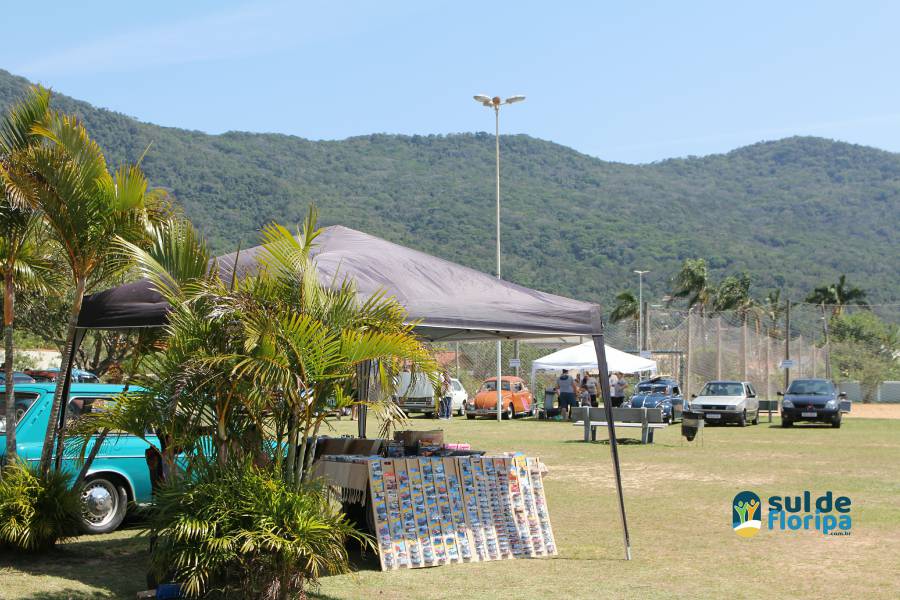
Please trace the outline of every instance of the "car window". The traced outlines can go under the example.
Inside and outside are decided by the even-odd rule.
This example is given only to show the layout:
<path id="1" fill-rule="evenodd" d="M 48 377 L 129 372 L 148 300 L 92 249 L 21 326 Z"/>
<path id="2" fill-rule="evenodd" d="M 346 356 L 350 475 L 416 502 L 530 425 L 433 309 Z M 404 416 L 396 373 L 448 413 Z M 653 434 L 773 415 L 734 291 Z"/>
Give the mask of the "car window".
<path id="1" fill-rule="evenodd" d="M 672 392 L 673 395 L 680 395 L 681 392 L 677 386 L 674 386 Z"/>
<path id="2" fill-rule="evenodd" d="M 737 382 L 709 382 L 704 387 L 699 396 L 742 396 L 744 393 L 744 389 L 742 384 Z"/>
<path id="3" fill-rule="evenodd" d="M 40 395 L 35 393 L 19 392 L 15 392 L 15 422 L 19 423 Z M 6 406 L 5 402 L 0 402 L 0 433 L 6 433 Z"/>
<path id="4" fill-rule="evenodd" d="M 522 384 L 521 383 L 518 383 L 514 384 L 514 391 L 517 392 L 521 392 L 523 388 Z"/>
<path id="5" fill-rule="evenodd" d="M 457 381 L 452 381 L 451 383 L 453 390 L 458 391 L 462 390 L 462 385 Z"/>
<path id="6" fill-rule="evenodd" d="M 787 391 L 788 394 L 805 395 L 831 395 L 833 392 L 833 387 L 830 382 L 821 380 L 794 380 L 790 385 Z"/>
<path id="7" fill-rule="evenodd" d="M 70 396 L 68 407 L 66 413 L 67 418 L 75 418 L 85 414 L 101 412 L 107 410 L 114 403 L 109 396 Z"/>
<path id="8" fill-rule="evenodd" d="M 756 393 L 755 388 L 751 385 L 753 384 L 749 384 L 747 385 L 748 391 L 748 397 L 756 397 Z"/>
<path id="9" fill-rule="evenodd" d="M 494 379 L 489 381 L 485 381 L 482 386 L 481 391 L 496 391 L 496 382 Z M 507 381 L 502 381 L 501 389 L 505 391 L 510 391 L 510 383 Z"/>

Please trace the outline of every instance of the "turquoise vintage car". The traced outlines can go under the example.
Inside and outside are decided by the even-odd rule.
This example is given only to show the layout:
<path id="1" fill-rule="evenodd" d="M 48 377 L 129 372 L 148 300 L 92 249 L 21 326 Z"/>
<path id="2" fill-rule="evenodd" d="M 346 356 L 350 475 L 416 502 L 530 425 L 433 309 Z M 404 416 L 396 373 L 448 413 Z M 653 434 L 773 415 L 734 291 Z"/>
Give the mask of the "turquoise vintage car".
<path id="1" fill-rule="evenodd" d="M 122 523 L 129 503 L 146 503 L 151 501 L 152 489 L 145 453 L 149 446 L 147 442 L 133 435 L 112 433 L 106 438 L 88 473 L 82 495 L 84 524 L 89 533 L 104 533 L 113 531 Z M 18 456 L 33 465 L 39 461 L 55 387 L 54 383 L 24 383 L 15 385 L 16 427 L 16 439 Z M 69 392 L 67 414 L 74 416 L 93 410 L 102 410 L 105 403 L 123 391 L 123 386 L 104 384 L 73 384 Z M 0 462 L 6 458 L 6 427 L 5 402 L 0 401 Z M 73 478 L 81 468 L 71 451 L 64 451 L 62 463 L 65 470 L 72 473 Z M 151 443 L 158 445 L 155 436 L 147 436 Z M 5 389 L 0 385 L 0 394 Z"/>

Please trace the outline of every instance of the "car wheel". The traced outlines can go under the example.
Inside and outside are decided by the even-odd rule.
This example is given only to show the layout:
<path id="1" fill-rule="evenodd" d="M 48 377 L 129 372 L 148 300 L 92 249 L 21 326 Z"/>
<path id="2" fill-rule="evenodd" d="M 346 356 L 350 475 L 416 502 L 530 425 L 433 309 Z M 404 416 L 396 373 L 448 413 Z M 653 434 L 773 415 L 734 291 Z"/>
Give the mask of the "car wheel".
<path id="1" fill-rule="evenodd" d="M 782 421 L 781 426 L 784 428 L 792 427 L 793 425 L 793 421 L 789 419 L 785 418 L 782 418 Z"/>
<path id="2" fill-rule="evenodd" d="M 435 413 L 433 412 L 425 412 L 424 414 L 424 418 L 428 419 L 432 419 L 435 418 Z"/>
<path id="3" fill-rule="evenodd" d="M 832 420 L 831 424 L 833 428 L 840 428 L 842 419 L 839 415 L 838 417 Z"/>
<path id="4" fill-rule="evenodd" d="M 462 406 L 457 410 L 457 416 L 463 416 L 464 412 Z"/>
<path id="5" fill-rule="evenodd" d="M 752 421 L 751 422 L 752 425 L 758 425 L 759 421 L 759 414 L 758 410 L 757 410 Z"/>
<path id="6" fill-rule="evenodd" d="M 124 486 L 120 483 L 109 478 L 99 476 L 86 481 L 81 491 L 82 517 L 83 526 L 88 533 L 95 534 L 108 533 L 113 531 L 119 527 L 124 519 L 127 508 L 127 494 Z"/>
<path id="7" fill-rule="evenodd" d="M 466 417 L 469 420 L 474 420 L 476 417 L 476 415 L 471 414 L 467 414 Z"/>
<path id="8" fill-rule="evenodd" d="M 507 408 L 505 412 L 504 413 L 503 418 L 508 419 L 510 420 L 515 418 L 515 414 L 513 404 L 512 406 L 512 402 Z"/>
<path id="9" fill-rule="evenodd" d="M 741 414 L 738 423 L 740 427 L 746 427 L 747 423 L 747 419 L 746 410 L 744 410 Z"/>

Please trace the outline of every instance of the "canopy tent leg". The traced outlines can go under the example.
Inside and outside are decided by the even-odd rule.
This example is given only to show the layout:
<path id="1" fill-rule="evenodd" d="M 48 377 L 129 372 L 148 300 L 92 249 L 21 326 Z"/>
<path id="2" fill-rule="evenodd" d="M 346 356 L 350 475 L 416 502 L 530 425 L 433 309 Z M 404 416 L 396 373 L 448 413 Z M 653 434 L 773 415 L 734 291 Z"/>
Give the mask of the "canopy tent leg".
<path id="1" fill-rule="evenodd" d="M 56 446 L 54 464 L 54 470 L 59 471 L 63 453 L 63 430 L 66 418 L 66 414 L 71 383 L 71 376 L 74 365 L 74 358 L 86 334 L 87 329 L 77 328 L 70 351 L 68 363 L 68 368 L 65 373 L 61 374 L 63 376 L 62 385 L 63 387 L 61 404 L 59 408 L 58 419 L 56 433 L 57 439 L 50 444 Z M 59 379 L 57 379 L 57 385 L 59 385 Z"/>
<path id="2" fill-rule="evenodd" d="M 622 522 L 626 560 L 631 560 L 631 547 L 624 502 L 619 459 L 611 402 L 611 391 L 609 385 L 609 374 L 605 347 L 602 318 L 598 308 L 592 312 L 592 325 L 594 330 L 593 339 L 597 359 L 602 397 L 607 425 L 611 456 L 613 465 L 620 517 Z"/>

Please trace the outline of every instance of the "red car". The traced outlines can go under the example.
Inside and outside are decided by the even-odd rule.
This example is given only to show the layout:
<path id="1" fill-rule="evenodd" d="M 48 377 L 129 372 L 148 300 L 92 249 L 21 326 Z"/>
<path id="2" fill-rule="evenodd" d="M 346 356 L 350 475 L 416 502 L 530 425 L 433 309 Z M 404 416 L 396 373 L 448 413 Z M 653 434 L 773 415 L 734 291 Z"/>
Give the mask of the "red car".
<path id="1" fill-rule="evenodd" d="M 501 380 L 501 394 L 502 418 L 511 418 L 535 414 L 536 406 L 532 394 L 525 383 L 520 377 L 510 376 L 503 376 Z M 485 380 L 473 399 L 466 406 L 466 415 L 468 419 L 474 419 L 478 416 L 492 416 L 496 419 L 497 411 L 497 397 L 496 376 Z"/>

